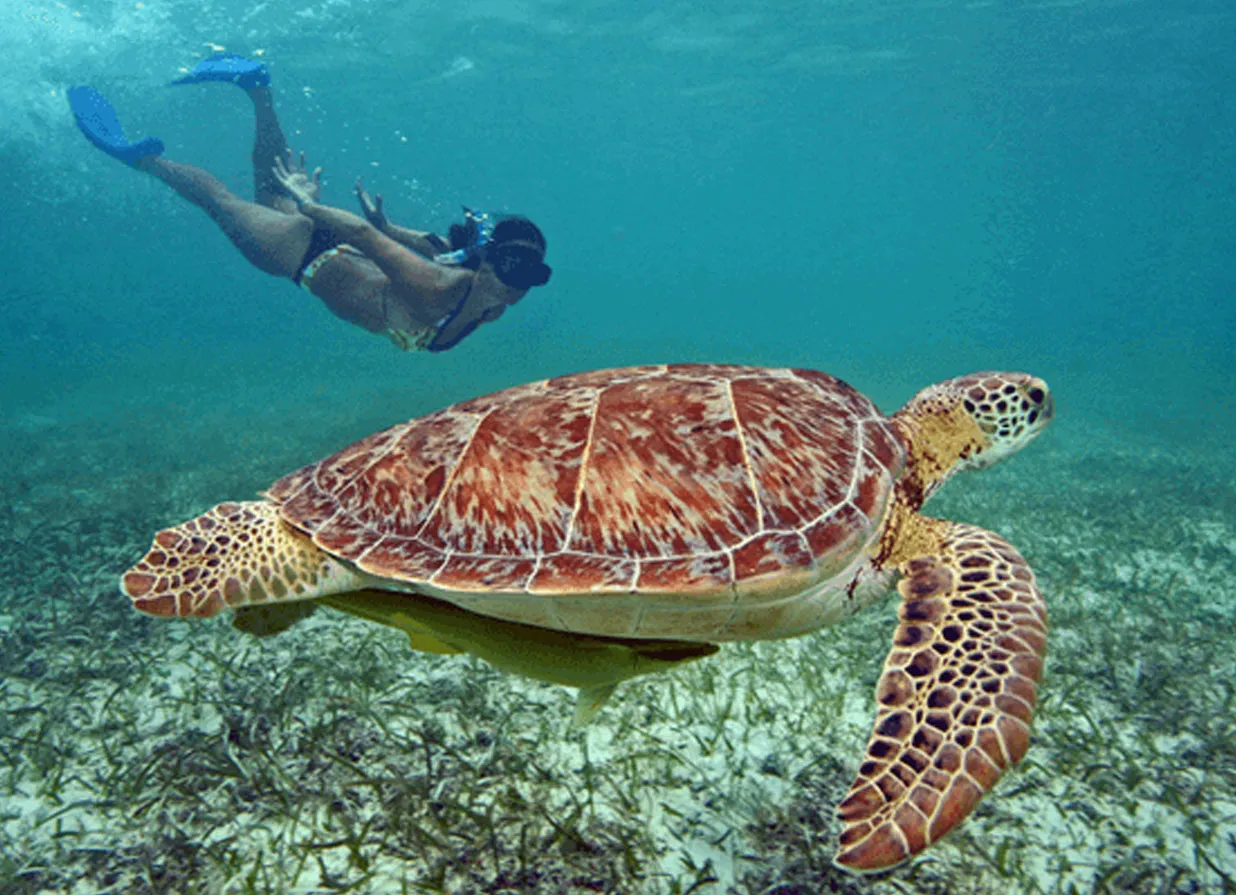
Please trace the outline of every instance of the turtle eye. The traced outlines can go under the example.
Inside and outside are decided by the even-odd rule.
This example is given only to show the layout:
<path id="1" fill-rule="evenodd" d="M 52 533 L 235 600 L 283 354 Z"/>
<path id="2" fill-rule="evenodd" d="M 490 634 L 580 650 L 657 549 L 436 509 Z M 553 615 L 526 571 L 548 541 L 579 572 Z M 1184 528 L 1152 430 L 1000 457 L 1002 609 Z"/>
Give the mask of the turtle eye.
<path id="1" fill-rule="evenodd" d="M 1054 413 L 1054 409 L 1052 397 L 1048 390 L 1042 385 L 1041 380 L 1031 385 L 1024 390 L 1024 401 L 1029 403 L 1028 408 L 1030 412 L 1027 418 L 1029 423 L 1033 424 L 1037 421 L 1044 423 L 1051 419 Z"/>

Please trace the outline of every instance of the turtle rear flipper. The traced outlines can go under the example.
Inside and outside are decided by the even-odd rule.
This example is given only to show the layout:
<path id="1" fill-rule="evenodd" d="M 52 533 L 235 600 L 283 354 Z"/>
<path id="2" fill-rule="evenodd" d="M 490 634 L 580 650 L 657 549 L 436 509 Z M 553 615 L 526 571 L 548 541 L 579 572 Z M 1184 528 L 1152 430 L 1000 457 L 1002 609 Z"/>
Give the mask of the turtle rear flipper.
<path id="1" fill-rule="evenodd" d="M 877 715 L 866 753 L 850 792 L 837 808 L 843 827 L 836 863 L 851 870 L 874 871 L 898 864 L 931 844 L 963 820 L 1008 768 L 1023 757 L 1029 744 L 1029 727 L 1046 644 L 1047 613 L 1033 574 L 1021 555 L 1003 538 L 974 526 L 930 521 L 931 530 L 938 533 L 939 552 L 901 563 L 899 624 L 877 688 Z"/>
<path id="2" fill-rule="evenodd" d="M 240 607 L 233 613 L 232 624 L 236 630 L 261 638 L 269 637 L 281 633 L 314 613 L 317 604 L 310 602 L 294 602 Z"/>
<path id="3" fill-rule="evenodd" d="M 306 600 L 362 588 L 368 579 L 317 548 L 308 538 L 280 519 L 278 507 L 266 500 L 221 504 L 198 517 L 158 533 L 147 555 L 121 578 L 121 590 L 133 600 L 134 608 L 155 616 L 213 616 L 226 609 L 282 601 Z"/>
<path id="4" fill-rule="evenodd" d="M 443 654 L 466 652 L 506 672 L 579 689 L 573 723 L 580 727 L 595 717 L 621 681 L 662 670 L 713 654 L 718 648 L 714 644 L 671 641 L 600 638 L 522 624 L 485 616 L 425 594 L 370 589 L 324 598 L 324 605 L 406 632 L 414 649 Z"/>

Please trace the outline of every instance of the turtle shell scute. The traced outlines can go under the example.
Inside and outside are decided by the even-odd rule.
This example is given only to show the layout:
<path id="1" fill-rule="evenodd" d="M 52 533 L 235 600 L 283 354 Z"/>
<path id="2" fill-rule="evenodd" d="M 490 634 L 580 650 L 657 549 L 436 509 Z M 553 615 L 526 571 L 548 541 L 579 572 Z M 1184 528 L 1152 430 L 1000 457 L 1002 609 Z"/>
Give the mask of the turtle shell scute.
<path id="1" fill-rule="evenodd" d="M 675 364 L 603 370 L 558 377 L 475 398 L 375 434 L 277 481 L 267 492 L 286 520 L 332 554 L 376 575 L 453 592 L 559 595 L 594 593 L 672 593 L 688 600 L 700 595 L 761 591 L 765 582 L 818 580 L 835 574 L 878 535 L 893 484 L 905 463 L 905 451 L 894 429 L 869 400 L 839 379 L 812 371 L 705 364 Z"/>

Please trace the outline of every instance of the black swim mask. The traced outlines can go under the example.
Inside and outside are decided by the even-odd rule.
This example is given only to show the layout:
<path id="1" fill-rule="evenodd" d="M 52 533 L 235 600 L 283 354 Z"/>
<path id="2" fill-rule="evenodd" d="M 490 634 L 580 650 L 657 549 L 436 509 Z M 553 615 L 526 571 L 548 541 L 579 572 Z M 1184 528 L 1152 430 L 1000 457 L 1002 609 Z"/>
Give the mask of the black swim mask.
<path id="1" fill-rule="evenodd" d="M 491 265 L 497 278 L 510 288 L 525 290 L 546 284 L 553 270 L 543 262 L 543 252 L 531 243 L 520 240 L 491 245 L 486 251 L 485 258 Z"/>
<path id="2" fill-rule="evenodd" d="M 553 271 L 543 260 L 547 243 L 539 228 L 528 219 L 517 215 L 495 216 L 476 212 L 464 207 L 464 223 L 451 225 L 449 232 L 451 251 L 437 255 L 434 259 L 438 263 L 475 269 L 483 261 L 489 261 L 498 279 L 510 288 L 525 290 L 547 283 Z"/>

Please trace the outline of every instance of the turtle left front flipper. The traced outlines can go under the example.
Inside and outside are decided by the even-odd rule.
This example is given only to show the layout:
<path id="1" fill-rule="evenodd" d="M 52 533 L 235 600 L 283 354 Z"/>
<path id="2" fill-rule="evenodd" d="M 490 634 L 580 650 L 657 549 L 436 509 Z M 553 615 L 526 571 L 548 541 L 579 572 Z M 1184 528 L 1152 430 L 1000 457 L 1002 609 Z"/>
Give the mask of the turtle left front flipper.
<path id="1" fill-rule="evenodd" d="M 939 550 L 901 563 L 899 624 L 877 688 L 877 715 L 865 757 L 848 794 L 837 808 L 843 827 L 836 863 L 854 871 L 875 871 L 896 865 L 925 848 L 963 820 L 1006 770 L 1024 756 L 1028 746 L 1032 712 L 1046 644 L 1047 614 L 1033 573 L 1020 554 L 1004 538 L 972 525 L 931 521 L 929 525 Z"/>

